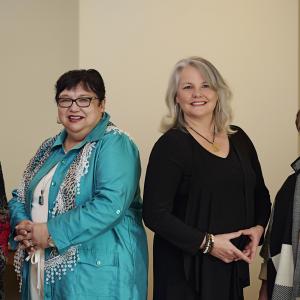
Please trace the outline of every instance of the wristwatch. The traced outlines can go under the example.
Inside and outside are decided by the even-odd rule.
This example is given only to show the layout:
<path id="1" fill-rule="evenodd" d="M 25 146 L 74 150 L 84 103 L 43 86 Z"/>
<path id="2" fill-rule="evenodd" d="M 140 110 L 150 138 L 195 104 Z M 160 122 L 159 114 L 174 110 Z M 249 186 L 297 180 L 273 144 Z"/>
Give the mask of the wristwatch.
<path id="1" fill-rule="evenodd" d="M 55 246 L 56 248 L 55 243 L 52 238 L 51 235 L 49 235 L 47 240 L 48 246 L 54 248 Z"/>

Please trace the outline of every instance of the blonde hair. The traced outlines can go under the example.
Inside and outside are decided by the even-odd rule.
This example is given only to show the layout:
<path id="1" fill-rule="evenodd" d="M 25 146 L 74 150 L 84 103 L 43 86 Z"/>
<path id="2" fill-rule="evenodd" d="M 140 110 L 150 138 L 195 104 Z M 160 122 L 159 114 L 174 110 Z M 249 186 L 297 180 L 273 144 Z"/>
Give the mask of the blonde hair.
<path id="1" fill-rule="evenodd" d="M 218 100 L 214 112 L 214 119 L 216 132 L 221 132 L 225 130 L 228 134 L 235 132 L 230 129 L 230 123 L 232 120 L 232 110 L 230 105 L 230 101 L 232 94 L 230 89 L 221 75 L 212 63 L 200 57 L 194 56 L 179 61 L 176 64 L 170 77 L 165 99 L 166 104 L 168 108 L 168 114 L 163 117 L 161 124 L 161 131 L 164 132 L 172 128 L 182 128 L 186 126 L 183 113 L 176 101 L 176 95 L 180 78 L 181 71 L 187 66 L 191 66 L 197 69 L 205 79 L 208 84 L 215 90 L 218 95 Z"/>

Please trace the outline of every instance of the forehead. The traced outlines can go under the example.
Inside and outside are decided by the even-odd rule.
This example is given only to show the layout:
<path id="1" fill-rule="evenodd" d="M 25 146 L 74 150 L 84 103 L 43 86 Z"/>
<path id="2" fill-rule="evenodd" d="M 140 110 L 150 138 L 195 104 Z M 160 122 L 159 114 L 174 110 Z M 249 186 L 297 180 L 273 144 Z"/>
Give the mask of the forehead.
<path id="1" fill-rule="evenodd" d="M 205 69 L 200 66 L 187 65 L 180 70 L 178 74 L 178 79 L 177 84 L 185 82 L 198 81 L 211 83 L 208 75 Z"/>
<path id="2" fill-rule="evenodd" d="M 61 95 L 75 95 L 73 94 L 80 95 L 94 95 L 94 93 L 88 86 L 83 84 L 84 83 L 80 83 L 75 86 L 70 88 L 68 88 L 64 89 L 60 94 Z"/>

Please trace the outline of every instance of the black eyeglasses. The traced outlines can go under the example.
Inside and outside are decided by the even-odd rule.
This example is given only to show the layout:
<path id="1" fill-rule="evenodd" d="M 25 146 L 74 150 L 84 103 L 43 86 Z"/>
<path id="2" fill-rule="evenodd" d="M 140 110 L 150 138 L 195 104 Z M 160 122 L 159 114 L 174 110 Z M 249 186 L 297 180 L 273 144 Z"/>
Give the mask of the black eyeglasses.
<path id="1" fill-rule="evenodd" d="M 68 108 L 72 106 L 72 105 L 74 101 L 78 107 L 89 107 L 92 100 L 96 99 L 100 99 L 97 97 L 80 97 L 75 99 L 67 98 L 58 98 L 57 103 L 58 106 L 62 108 Z"/>

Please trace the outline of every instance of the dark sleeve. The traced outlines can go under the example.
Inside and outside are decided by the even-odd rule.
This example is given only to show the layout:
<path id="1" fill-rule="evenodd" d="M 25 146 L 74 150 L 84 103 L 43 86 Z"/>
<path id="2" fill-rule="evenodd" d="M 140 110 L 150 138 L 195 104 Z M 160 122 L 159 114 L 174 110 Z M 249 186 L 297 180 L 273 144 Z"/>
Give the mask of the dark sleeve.
<path id="1" fill-rule="evenodd" d="M 252 142 L 248 136 L 239 128 L 247 143 L 249 150 L 251 162 L 252 167 L 255 173 L 256 179 L 254 195 L 255 199 L 255 224 L 263 226 L 265 228 L 267 225 L 269 219 L 271 208 L 271 204 L 269 192 L 265 184 L 260 163 L 258 157 L 256 150 Z"/>
<path id="2" fill-rule="evenodd" d="M 194 254 L 196 254 L 199 249 L 205 234 L 194 228 L 187 225 L 172 213 L 176 194 L 189 159 L 191 159 L 188 143 L 184 133 L 177 130 L 172 130 L 172 133 L 167 133 L 159 139 L 152 150 L 149 160 L 145 180 L 143 206 L 143 218 L 146 226 L 182 250 Z"/>
<path id="3" fill-rule="evenodd" d="M 265 228 L 267 225 L 269 219 L 271 208 L 271 204 L 269 192 L 265 184 L 260 163 L 258 158 L 257 153 L 252 143 L 252 163 L 254 170 L 256 174 L 255 198 L 255 221 L 257 225 L 261 225 Z"/>
<path id="4" fill-rule="evenodd" d="M 1 162 L 0 163 L 0 207 L 1 211 L 3 209 L 7 209 L 7 200 L 5 191 L 4 178 L 3 176 Z"/>
<path id="5" fill-rule="evenodd" d="M 5 256 L 7 255 L 8 247 L 9 225 L 9 220 L 8 213 L 6 196 L 5 189 L 3 174 L 2 175 L 1 161 L 0 163 L 0 272 L 1 274 L 4 269 L 5 265 Z"/>

